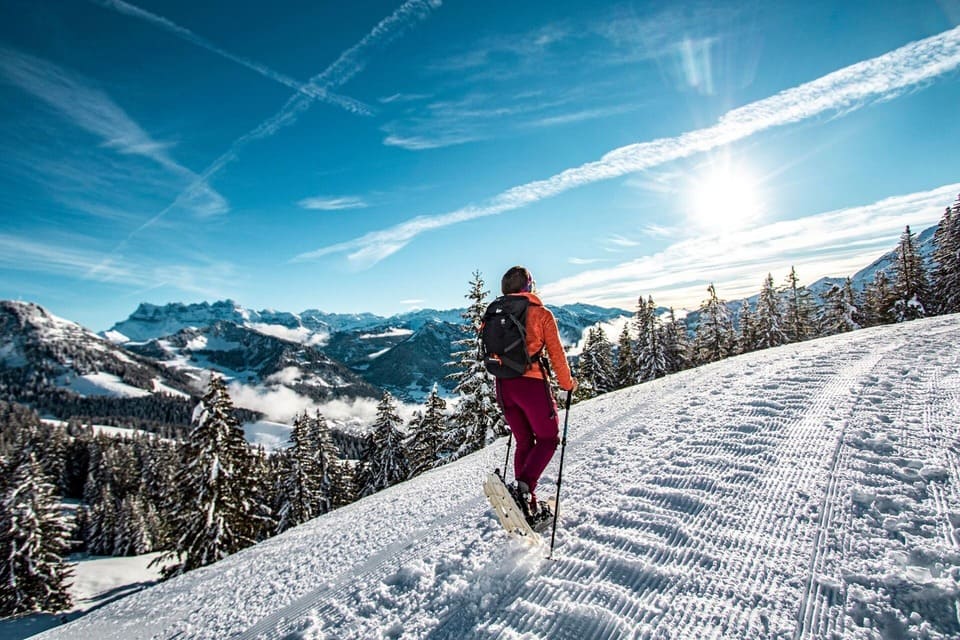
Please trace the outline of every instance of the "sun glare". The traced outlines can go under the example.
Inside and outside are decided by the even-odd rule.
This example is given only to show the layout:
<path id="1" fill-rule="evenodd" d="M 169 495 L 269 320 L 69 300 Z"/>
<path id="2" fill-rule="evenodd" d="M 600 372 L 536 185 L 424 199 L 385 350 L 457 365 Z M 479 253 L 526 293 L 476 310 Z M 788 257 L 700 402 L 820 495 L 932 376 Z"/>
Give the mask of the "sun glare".
<path id="1" fill-rule="evenodd" d="M 730 166 L 712 167 L 692 183 L 691 188 L 693 199 L 691 211 L 692 222 L 704 230 L 719 231 L 739 229 L 745 227 L 762 215 L 762 204 L 758 184 L 749 172 L 741 167 Z"/>

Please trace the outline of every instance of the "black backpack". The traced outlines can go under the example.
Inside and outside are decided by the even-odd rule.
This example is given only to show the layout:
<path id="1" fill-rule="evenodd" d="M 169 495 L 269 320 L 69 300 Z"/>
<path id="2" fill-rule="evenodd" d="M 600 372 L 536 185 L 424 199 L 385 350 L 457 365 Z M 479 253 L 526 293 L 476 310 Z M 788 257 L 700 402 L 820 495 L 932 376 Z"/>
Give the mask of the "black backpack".
<path id="1" fill-rule="evenodd" d="M 539 354 L 532 358 L 526 351 L 526 317 L 528 308 L 531 303 L 527 297 L 505 295 L 493 301 L 485 311 L 480 329 L 480 357 L 488 371 L 496 378 L 513 378 L 522 376 Z"/>

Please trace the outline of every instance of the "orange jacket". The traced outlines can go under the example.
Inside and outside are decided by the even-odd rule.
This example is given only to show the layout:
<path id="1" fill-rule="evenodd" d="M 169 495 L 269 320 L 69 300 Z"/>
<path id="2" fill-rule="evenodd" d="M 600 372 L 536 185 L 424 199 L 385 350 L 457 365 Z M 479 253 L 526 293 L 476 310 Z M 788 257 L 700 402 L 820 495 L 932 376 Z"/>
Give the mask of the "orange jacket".
<path id="1" fill-rule="evenodd" d="M 526 317 L 526 345 L 528 354 L 532 357 L 545 348 L 551 367 L 557 377 L 560 387 L 565 390 L 570 390 L 573 386 L 572 376 L 560 338 L 556 321 L 552 313 L 546 308 L 538 297 L 532 293 L 519 293 L 510 295 L 525 296 L 530 302 Z M 543 379 L 545 375 L 538 363 L 534 362 L 523 377 Z"/>

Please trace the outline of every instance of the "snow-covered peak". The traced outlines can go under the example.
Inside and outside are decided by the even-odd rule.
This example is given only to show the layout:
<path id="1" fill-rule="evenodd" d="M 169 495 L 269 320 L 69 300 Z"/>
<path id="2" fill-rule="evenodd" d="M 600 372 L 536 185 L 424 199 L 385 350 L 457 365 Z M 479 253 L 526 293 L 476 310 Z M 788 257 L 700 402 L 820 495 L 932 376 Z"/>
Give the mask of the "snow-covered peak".
<path id="1" fill-rule="evenodd" d="M 259 328 L 264 333 L 275 334 L 283 330 L 299 332 L 305 343 L 312 341 L 314 334 L 326 327 L 320 326 L 305 327 L 299 315 L 293 313 L 268 310 L 256 311 L 244 308 L 231 299 L 211 303 L 205 302 L 192 304 L 172 303 L 160 306 L 142 302 L 127 320 L 115 324 L 105 335 L 116 341 L 125 337 L 128 341 L 141 342 L 172 335 L 186 328 L 197 328 L 210 326 L 218 322 L 227 322 Z"/>

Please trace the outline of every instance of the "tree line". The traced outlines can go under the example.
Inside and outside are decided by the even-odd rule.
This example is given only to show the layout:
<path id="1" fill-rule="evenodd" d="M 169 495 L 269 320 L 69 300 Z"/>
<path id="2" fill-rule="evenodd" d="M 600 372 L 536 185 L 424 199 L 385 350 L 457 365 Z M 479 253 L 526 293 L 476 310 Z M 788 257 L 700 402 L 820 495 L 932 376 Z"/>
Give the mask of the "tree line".
<path id="1" fill-rule="evenodd" d="M 765 278 L 753 305 L 745 298 L 734 313 L 711 284 L 707 288 L 708 297 L 701 303 L 695 328 L 677 319 L 673 309 L 662 315 L 651 297 L 640 297 L 634 318 L 624 326 L 615 347 L 600 327 L 589 329 L 576 369 L 579 386 L 574 398 L 581 400 L 735 355 L 868 327 L 909 321 L 930 316 L 960 312 L 960 195 L 951 207 L 947 207 L 933 236 L 933 251 L 928 261 L 920 253 L 916 236 L 907 225 L 900 238 L 892 267 L 892 278 L 880 269 L 862 291 L 856 290 L 850 278 L 827 289 L 817 304 L 811 291 L 801 284 L 793 267 L 781 287 L 775 286 L 772 274 Z"/>

